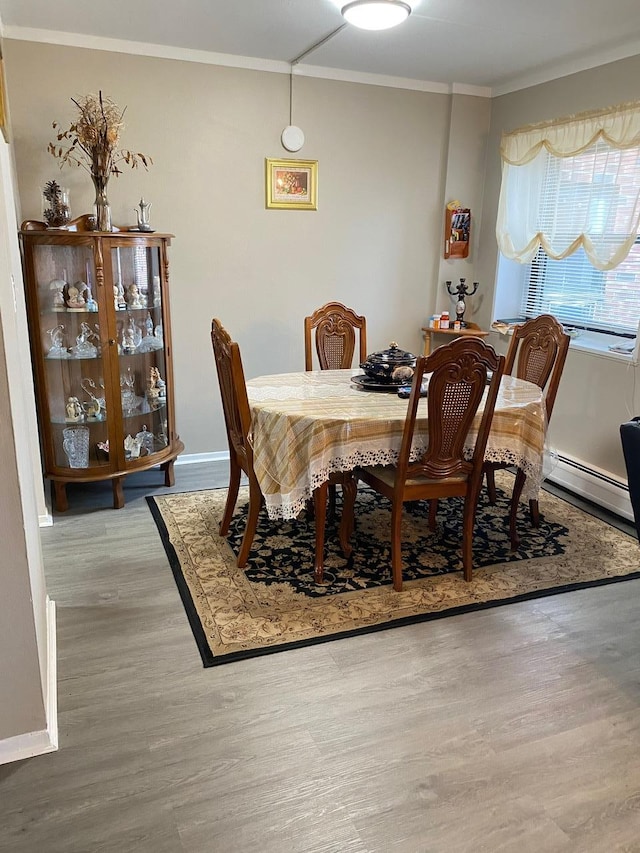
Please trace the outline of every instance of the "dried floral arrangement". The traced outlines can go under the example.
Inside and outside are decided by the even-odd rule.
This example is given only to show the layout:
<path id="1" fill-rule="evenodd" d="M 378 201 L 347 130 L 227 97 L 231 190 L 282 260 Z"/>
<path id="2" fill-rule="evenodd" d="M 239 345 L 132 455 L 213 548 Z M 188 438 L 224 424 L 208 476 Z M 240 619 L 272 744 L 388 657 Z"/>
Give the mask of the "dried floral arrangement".
<path id="1" fill-rule="evenodd" d="M 103 96 L 101 90 L 97 95 L 89 94 L 77 99 L 71 99 L 78 111 L 78 116 L 65 131 L 60 126 L 56 120 L 52 124 L 53 129 L 57 131 L 56 141 L 48 144 L 48 152 L 60 160 L 60 166 L 67 164 L 83 167 L 93 176 L 107 177 L 122 174 L 119 165 L 123 163 L 132 168 L 142 165 L 146 170 L 153 160 L 143 153 L 118 148 L 121 133 L 124 127 L 123 117 L 127 107 L 121 110 L 110 97 Z"/>
<path id="2" fill-rule="evenodd" d="M 46 222 L 49 227 L 58 227 L 66 225 L 71 219 L 69 207 L 65 199 L 63 191 L 59 184 L 54 180 L 50 180 L 44 186 L 42 193 L 44 198 L 48 205 L 44 210 L 43 214 Z"/>

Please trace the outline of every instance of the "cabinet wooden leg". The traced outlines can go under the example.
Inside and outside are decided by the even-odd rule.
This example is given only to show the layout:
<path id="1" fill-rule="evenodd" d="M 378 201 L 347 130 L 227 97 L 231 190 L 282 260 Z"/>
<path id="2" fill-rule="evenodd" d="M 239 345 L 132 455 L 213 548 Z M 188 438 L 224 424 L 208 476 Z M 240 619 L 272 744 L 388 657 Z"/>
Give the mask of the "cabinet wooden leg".
<path id="1" fill-rule="evenodd" d="M 171 487 L 175 485 L 174 465 L 174 461 L 173 459 L 167 462 L 166 462 L 161 465 L 161 470 L 163 470 L 165 475 L 164 483 L 165 487 Z"/>
<path id="2" fill-rule="evenodd" d="M 112 479 L 113 503 L 113 509 L 119 509 L 124 507 L 125 503 L 123 488 L 123 477 L 116 477 Z"/>
<path id="3" fill-rule="evenodd" d="M 64 512 L 68 510 L 68 502 L 66 492 L 66 483 L 58 481 L 53 481 L 55 502 L 56 509 L 60 512 Z"/>

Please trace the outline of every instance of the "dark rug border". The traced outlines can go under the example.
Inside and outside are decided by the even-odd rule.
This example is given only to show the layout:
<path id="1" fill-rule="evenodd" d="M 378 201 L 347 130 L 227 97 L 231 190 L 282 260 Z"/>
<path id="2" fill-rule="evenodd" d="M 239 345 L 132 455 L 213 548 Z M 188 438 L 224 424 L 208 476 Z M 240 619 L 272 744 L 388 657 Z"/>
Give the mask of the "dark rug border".
<path id="1" fill-rule="evenodd" d="M 215 657 L 210 648 L 175 549 L 170 540 L 166 525 L 154 496 L 145 496 L 157 527 L 204 667 L 207 668 L 270 654 L 405 626 L 526 601 L 640 578 L 640 570 L 625 575 L 575 583 L 520 594 L 515 596 L 453 607 L 442 611 L 414 615 L 360 628 L 337 632 L 328 635 L 251 650 L 230 653 Z M 554 496 L 580 509 L 589 515 L 633 538 L 633 536 L 610 521 L 553 491 Z M 572 493 L 562 489 L 569 496 L 573 497 Z M 211 491 L 215 489 L 203 489 L 198 491 Z M 163 498 L 169 495 L 158 495 Z"/>

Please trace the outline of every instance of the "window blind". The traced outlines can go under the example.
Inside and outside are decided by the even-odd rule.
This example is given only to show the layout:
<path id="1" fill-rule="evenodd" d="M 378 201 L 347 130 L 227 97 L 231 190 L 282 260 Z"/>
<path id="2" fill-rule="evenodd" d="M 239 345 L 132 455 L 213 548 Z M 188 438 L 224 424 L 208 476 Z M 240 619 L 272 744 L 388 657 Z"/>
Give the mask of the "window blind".
<path id="1" fill-rule="evenodd" d="M 568 247 L 576 235 L 576 222 L 581 222 L 584 235 L 604 255 L 613 255 L 617 246 L 628 237 L 628 223 L 636 216 L 640 201 L 640 148 L 614 149 L 601 139 L 585 151 L 572 157 L 558 158 L 545 151 L 544 175 L 538 200 L 538 231 L 549 235 L 555 246 Z M 635 333 L 640 317 L 640 244 L 637 239 L 625 259 L 611 270 L 599 270 L 591 264 L 582 246 L 561 260 L 553 260 L 540 246 L 531 262 L 528 286 L 525 290 L 522 309 L 526 317 L 549 312 L 565 323 L 605 331 Z"/>

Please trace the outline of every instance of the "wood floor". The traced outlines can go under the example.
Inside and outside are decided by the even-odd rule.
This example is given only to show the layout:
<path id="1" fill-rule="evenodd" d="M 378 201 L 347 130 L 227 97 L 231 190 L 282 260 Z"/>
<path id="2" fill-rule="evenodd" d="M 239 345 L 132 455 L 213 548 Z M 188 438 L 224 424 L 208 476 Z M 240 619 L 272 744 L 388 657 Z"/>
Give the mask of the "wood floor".
<path id="1" fill-rule="evenodd" d="M 630 581 L 295 650 L 204 670 L 144 495 L 163 492 L 161 473 L 152 470 L 127 481 L 125 509 L 110 510 L 110 484 L 69 488 L 70 510 L 42 532 L 50 596 L 57 602 L 60 750 L 55 753 L 0 768 L 0 852 L 38 853 L 414 853 L 596 851 L 640 851 L 640 581 Z M 173 492 L 226 484 L 226 465 L 179 465 Z"/>

